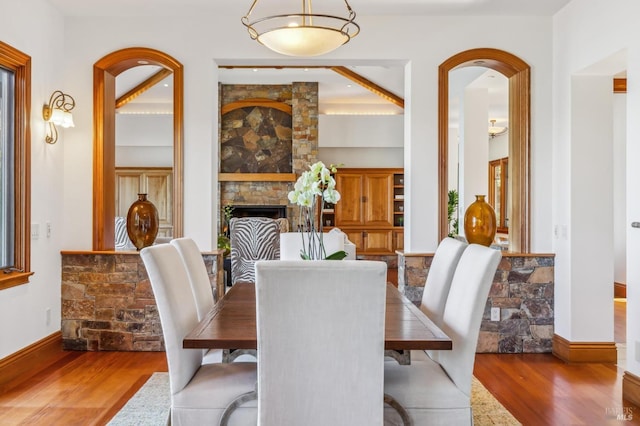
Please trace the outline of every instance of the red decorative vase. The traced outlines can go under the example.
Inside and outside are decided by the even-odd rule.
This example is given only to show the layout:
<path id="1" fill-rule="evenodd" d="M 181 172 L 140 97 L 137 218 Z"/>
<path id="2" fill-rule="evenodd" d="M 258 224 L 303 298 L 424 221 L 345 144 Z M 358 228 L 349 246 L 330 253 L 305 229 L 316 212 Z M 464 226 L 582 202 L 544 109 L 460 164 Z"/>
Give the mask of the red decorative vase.
<path id="1" fill-rule="evenodd" d="M 476 195 L 476 201 L 469 206 L 466 211 L 464 217 L 464 228 L 465 236 L 468 242 L 483 245 L 488 247 L 492 244 L 497 230 L 497 225 L 495 212 L 491 205 L 485 201 L 485 195 Z"/>
<path id="2" fill-rule="evenodd" d="M 157 209 L 153 203 L 147 200 L 147 194 L 138 194 L 138 199 L 129 208 L 127 216 L 127 233 L 136 249 L 140 250 L 145 247 L 152 245 L 156 238 L 159 226 L 158 215 Z"/>

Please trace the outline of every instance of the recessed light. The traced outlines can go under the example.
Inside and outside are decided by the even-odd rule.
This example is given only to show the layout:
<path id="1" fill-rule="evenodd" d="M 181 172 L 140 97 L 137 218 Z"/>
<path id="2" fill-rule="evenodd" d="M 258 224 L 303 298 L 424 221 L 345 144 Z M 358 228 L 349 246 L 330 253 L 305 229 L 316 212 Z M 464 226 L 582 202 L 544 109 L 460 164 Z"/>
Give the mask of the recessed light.
<path id="1" fill-rule="evenodd" d="M 149 62 L 145 60 L 138 60 L 137 63 L 141 65 L 145 65 L 149 64 Z"/>
<path id="2" fill-rule="evenodd" d="M 257 68 L 252 68 L 254 69 L 251 71 L 256 72 L 259 70 Z"/>

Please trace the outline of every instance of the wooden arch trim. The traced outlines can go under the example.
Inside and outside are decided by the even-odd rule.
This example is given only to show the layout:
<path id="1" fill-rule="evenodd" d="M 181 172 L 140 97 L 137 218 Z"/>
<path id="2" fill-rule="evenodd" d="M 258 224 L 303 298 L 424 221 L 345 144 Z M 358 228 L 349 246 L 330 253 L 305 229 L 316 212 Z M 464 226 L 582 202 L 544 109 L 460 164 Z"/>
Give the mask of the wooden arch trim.
<path id="1" fill-rule="evenodd" d="M 248 98 L 228 103 L 228 104 L 221 106 L 221 116 L 231 111 L 242 108 L 249 107 L 263 107 L 276 109 L 284 112 L 290 115 L 292 114 L 292 106 L 286 103 L 266 98 Z"/>
<path id="2" fill-rule="evenodd" d="M 509 251 L 526 253 L 530 252 L 530 215 L 530 96 L 530 66 L 519 58 L 506 51 L 489 48 L 479 48 L 465 51 L 450 57 L 439 66 L 439 109 L 438 132 L 439 148 L 438 159 L 439 205 L 439 239 L 446 237 L 448 233 L 447 211 L 448 191 L 447 171 L 448 167 L 448 98 L 449 86 L 448 82 L 449 72 L 455 69 L 470 66 L 481 66 L 493 69 L 505 75 L 509 81 L 509 180 L 511 188 L 509 235 Z"/>
<path id="3" fill-rule="evenodd" d="M 174 111 L 173 118 L 173 187 L 174 191 L 173 202 L 174 238 L 183 235 L 183 119 L 184 99 L 183 86 L 184 76 L 182 64 L 170 56 L 160 51 L 142 47 L 133 47 L 119 50 L 106 55 L 94 64 L 93 77 L 93 109 L 94 116 L 93 137 L 94 141 L 93 172 L 93 251 L 114 250 L 115 185 L 115 81 L 119 74 L 133 67 L 150 64 L 160 66 L 172 72 L 174 80 L 173 107 Z"/>

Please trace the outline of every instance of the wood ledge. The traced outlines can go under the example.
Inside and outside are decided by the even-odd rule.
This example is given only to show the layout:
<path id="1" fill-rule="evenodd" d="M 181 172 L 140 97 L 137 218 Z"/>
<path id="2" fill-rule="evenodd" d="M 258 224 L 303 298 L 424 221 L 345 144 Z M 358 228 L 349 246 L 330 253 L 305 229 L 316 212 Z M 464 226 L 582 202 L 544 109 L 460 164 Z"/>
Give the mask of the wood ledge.
<path id="1" fill-rule="evenodd" d="M 9 288 L 29 283 L 29 277 L 35 273 L 33 272 L 9 272 L 11 273 L 3 274 L 5 273 L 0 274 L 0 290 Z"/>
<path id="2" fill-rule="evenodd" d="M 614 342 L 571 342 L 554 333 L 552 344 L 552 351 L 553 355 L 568 363 L 611 363 L 615 364 L 617 361 L 617 348 Z"/>

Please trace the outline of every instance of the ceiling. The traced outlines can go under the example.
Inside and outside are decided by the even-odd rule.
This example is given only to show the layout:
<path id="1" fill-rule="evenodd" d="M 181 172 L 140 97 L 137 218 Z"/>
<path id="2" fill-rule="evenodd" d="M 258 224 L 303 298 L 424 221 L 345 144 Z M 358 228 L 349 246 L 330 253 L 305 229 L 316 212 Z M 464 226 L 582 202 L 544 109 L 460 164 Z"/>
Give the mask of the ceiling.
<path id="1" fill-rule="evenodd" d="M 294 81 L 317 81 L 319 85 L 319 105 L 321 114 L 403 114 L 402 109 L 361 86 L 329 69 L 317 68 L 219 68 L 219 81 L 224 84 L 289 84 Z M 350 0 L 349 3 L 358 15 L 453 15 L 552 16 L 571 0 Z M 183 15 L 195 12 L 229 16 L 242 17 L 248 10 L 252 0 L 137 0 L 133 2 L 129 0 L 48 0 L 66 16 L 96 16 L 141 15 L 150 16 Z M 404 97 L 404 65 L 399 63 L 392 64 L 351 66 L 351 70 L 399 97 Z M 170 101 L 172 83 L 169 78 L 145 92 L 123 108 L 119 112 L 149 112 L 165 110 Z M 490 118 L 507 118 L 507 113 L 505 101 L 508 87 L 489 70 L 487 75 L 478 74 L 474 84 L 490 86 Z M 117 89 L 119 95 L 149 77 L 154 71 L 145 67 L 119 75 Z M 283 13 L 282 6 L 290 4 L 299 8 L 299 0 L 259 0 L 253 14 L 265 14 Z M 339 0 L 330 2 L 337 8 L 318 10 L 325 3 L 316 2 L 316 13 L 342 13 L 345 4 Z M 449 113 L 453 123 L 457 122 L 455 110 Z"/>
<path id="2" fill-rule="evenodd" d="M 352 8 L 359 16 L 378 15 L 454 15 L 469 16 L 473 15 L 530 16 L 551 16 L 565 6 L 571 0 L 348 0 Z M 48 0 L 66 16 L 177 16 L 191 14 L 195 11 L 219 15 L 240 17 L 246 14 L 251 4 L 250 0 L 110 0 Z M 274 14 L 282 10 L 283 5 L 292 5 L 299 8 L 300 0 L 260 0 L 257 5 L 254 13 Z M 344 7 L 344 2 L 335 0 L 331 3 L 318 1 L 314 4 L 316 13 L 326 12 L 335 13 Z"/>

